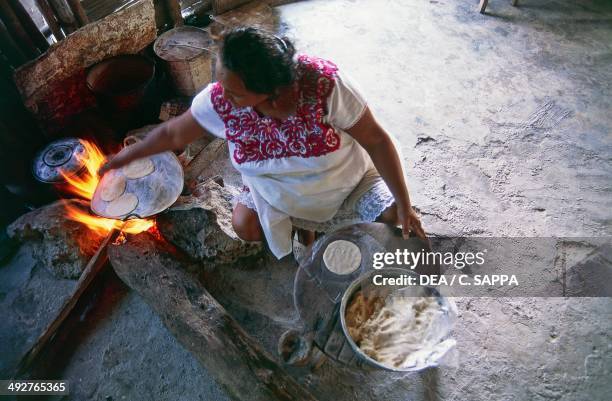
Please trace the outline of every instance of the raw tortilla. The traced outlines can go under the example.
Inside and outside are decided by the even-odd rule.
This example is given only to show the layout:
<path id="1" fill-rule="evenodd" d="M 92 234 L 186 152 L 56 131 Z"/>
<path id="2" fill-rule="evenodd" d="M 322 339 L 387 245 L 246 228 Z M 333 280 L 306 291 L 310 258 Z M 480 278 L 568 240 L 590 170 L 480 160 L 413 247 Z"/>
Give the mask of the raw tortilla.
<path id="1" fill-rule="evenodd" d="M 150 174 L 154 171 L 154 164 L 150 158 L 142 158 L 133 161 L 127 165 L 123 167 L 123 172 L 127 178 L 132 179 L 136 179 L 144 177 Z"/>
<path id="2" fill-rule="evenodd" d="M 120 217 L 125 215 L 133 211 L 137 207 L 138 203 L 138 199 L 136 195 L 132 193 L 124 193 L 123 195 L 108 204 L 106 210 L 107 215 L 114 217 Z"/>
<path id="3" fill-rule="evenodd" d="M 120 195 L 124 193 L 126 186 L 126 177 L 120 174 L 116 174 L 110 175 L 108 174 L 104 176 L 99 185 L 101 186 L 100 197 L 103 201 L 109 202 L 117 199 Z"/>
<path id="4" fill-rule="evenodd" d="M 323 255 L 323 260 L 327 268 L 334 273 L 341 275 L 349 274 L 358 269 L 361 263 L 361 253 L 359 247 L 350 241 L 342 240 L 336 240 L 328 245 Z"/>

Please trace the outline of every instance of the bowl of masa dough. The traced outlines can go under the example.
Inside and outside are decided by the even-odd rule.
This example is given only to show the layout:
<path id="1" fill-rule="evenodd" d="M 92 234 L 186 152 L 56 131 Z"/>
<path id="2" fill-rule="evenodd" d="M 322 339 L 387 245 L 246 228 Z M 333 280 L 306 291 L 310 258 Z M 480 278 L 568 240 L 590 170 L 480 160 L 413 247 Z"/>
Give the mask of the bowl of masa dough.
<path id="1" fill-rule="evenodd" d="M 456 307 L 452 301 L 444 297 L 434 288 L 417 285 L 409 286 L 383 286 L 374 284 L 373 277 L 381 274 L 386 277 L 401 277 L 415 272 L 399 268 L 386 268 L 368 272 L 355 279 L 344 292 L 340 307 L 341 328 L 349 344 L 358 357 L 372 367 L 397 372 L 414 372 L 438 365 L 443 356 L 456 345 L 456 341 L 449 336 L 457 314 Z"/>

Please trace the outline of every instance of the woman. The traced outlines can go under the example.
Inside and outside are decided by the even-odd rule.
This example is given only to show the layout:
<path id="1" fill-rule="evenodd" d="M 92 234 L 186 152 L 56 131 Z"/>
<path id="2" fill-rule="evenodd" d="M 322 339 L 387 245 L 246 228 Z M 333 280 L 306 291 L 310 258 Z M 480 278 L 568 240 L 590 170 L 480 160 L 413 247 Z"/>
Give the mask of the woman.
<path id="1" fill-rule="evenodd" d="M 394 225 L 401 224 L 405 238 L 412 231 L 424 240 L 425 235 L 418 217 L 412 208 L 398 153 L 390 137 L 374 118 L 364 99 L 346 76 L 332 62 L 309 56 L 295 57 L 295 49 L 290 41 L 255 28 L 241 26 L 224 35 L 217 70 L 218 82 L 209 85 L 195 97 L 190 110 L 158 127 L 141 142 L 125 148 L 103 166 L 100 173 L 123 166 L 133 160 L 164 151 L 181 149 L 201 135 L 208 134 L 227 139 L 232 164 L 242 175 L 244 186 L 233 211 L 233 226 L 238 236 L 247 241 L 258 241 L 266 239 L 271 251 L 279 258 L 292 252 L 292 227 L 321 231 L 333 224 L 362 221 L 379 221 Z"/>

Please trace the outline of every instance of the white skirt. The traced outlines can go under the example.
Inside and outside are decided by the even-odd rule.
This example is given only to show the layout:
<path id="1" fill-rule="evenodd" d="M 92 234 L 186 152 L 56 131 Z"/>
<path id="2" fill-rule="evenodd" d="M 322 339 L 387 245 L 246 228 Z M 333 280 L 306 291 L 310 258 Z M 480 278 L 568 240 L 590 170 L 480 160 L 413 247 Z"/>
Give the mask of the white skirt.
<path id="1" fill-rule="evenodd" d="M 330 220 L 323 222 L 315 222 L 298 218 L 291 217 L 292 224 L 296 227 L 307 230 L 325 233 L 348 225 L 366 222 L 373 222 L 379 217 L 381 213 L 393 204 L 394 198 L 386 184 L 376 169 L 372 168 L 366 172 L 366 173 L 360 182 L 344 201 L 338 211 Z M 234 205 L 239 203 L 253 210 L 257 211 L 254 201 L 248 187 L 245 186 L 241 192 L 233 200 Z"/>

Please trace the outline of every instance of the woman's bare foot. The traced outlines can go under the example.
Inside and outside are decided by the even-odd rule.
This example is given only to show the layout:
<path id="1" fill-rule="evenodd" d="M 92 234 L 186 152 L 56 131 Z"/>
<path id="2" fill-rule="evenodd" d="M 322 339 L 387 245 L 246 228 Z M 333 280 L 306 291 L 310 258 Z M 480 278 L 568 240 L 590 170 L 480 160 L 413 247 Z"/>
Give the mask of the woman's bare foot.
<path id="1" fill-rule="evenodd" d="M 303 229 L 297 229 L 298 239 L 298 241 L 302 244 L 306 246 L 309 246 L 314 242 L 315 238 L 315 233 L 316 232 Z"/>

